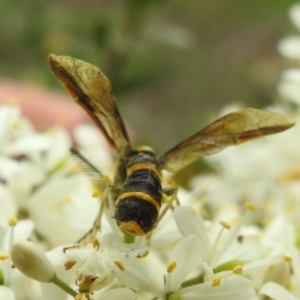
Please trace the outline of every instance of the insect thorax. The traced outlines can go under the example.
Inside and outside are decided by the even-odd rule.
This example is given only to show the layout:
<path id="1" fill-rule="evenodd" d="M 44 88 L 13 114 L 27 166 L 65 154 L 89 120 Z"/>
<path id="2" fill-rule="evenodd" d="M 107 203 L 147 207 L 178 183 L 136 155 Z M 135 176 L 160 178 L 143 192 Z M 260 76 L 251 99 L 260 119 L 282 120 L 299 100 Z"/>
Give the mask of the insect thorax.
<path id="1" fill-rule="evenodd" d="M 116 202 L 115 216 L 117 223 L 121 230 L 130 235 L 143 235 L 152 230 L 157 218 L 161 204 L 162 197 L 161 174 L 155 154 L 153 152 L 143 148 L 144 149 L 133 151 L 131 154 L 126 165 L 126 177 Z"/>

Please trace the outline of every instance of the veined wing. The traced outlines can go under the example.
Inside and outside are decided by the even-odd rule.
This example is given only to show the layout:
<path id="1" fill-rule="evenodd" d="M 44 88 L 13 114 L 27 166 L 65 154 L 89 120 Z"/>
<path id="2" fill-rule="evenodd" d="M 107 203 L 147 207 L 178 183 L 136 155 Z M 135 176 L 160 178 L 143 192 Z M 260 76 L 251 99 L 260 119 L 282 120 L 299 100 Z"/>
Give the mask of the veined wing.
<path id="1" fill-rule="evenodd" d="M 96 168 L 83 156 L 76 150 L 73 148 L 71 148 L 70 151 L 74 160 L 78 166 L 90 179 L 92 183 L 94 188 L 99 191 L 104 191 L 108 184 L 106 180 L 102 180 L 104 179 L 104 177 L 100 171 Z"/>
<path id="2" fill-rule="evenodd" d="M 236 145 L 241 143 L 247 141 L 286 130 L 295 124 L 287 120 L 287 117 L 280 113 L 260 110 L 251 108 L 248 108 L 243 110 L 231 113 L 224 116 L 209 125 L 197 133 L 177 145 L 171 149 L 160 158 L 160 162 L 163 168 L 174 173 L 187 165 L 198 159 L 204 155 L 212 155 L 231 145 Z"/>
<path id="3" fill-rule="evenodd" d="M 113 95 L 110 81 L 99 69 L 92 65 L 83 61 L 67 56 L 56 56 L 50 53 L 48 60 L 52 70 L 62 83 L 66 89 L 73 98 L 89 115 L 105 136 L 108 141 L 117 151 L 121 157 L 127 156 L 130 152 L 131 148 L 127 132 L 119 112 Z M 106 126 L 110 129 L 108 133 Z"/>

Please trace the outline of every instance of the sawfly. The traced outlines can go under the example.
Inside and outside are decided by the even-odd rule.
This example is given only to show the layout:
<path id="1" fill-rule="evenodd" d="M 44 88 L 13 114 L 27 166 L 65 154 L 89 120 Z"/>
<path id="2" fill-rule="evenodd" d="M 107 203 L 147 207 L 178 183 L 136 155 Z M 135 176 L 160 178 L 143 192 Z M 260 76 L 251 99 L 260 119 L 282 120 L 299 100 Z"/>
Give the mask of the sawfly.
<path id="1" fill-rule="evenodd" d="M 294 125 L 284 115 L 277 112 L 266 111 L 250 108 L 230 113 L 220 118 L 172 148 L 161 156 L 157 156 L 151 148 L 146 146 L 135 149 L 132 148 L 124 123 L 118 110 L 109 79 L 96 67 L 83 61 L 67 56 L 56 56 L 52 54 L 49 57 L 49 63 L 52 70 L 72 97 L 88 114 L 103 134 L 108 142 L 116 151 L 119 157 L 116 169 L 111 194 L 114 201 L 115 211 L 114 217 L 119 227 L 125 234 L 133 236 L 142 236 L 150 232 L 156 226 L 164 193 L 161 182 L 163 169 L 174 173 L 203 156 L 214 154 L 229 146 L 237 144 L 283 131 Z M 89 162 L 73 149 L 72 153 L 84 163 L 88 173 L 98 172 Z M 95 229 L 100 228 L 100 212 L 94 230 L 95 235 Z M 101 211 L 105 205 L 101 204 Z"/>

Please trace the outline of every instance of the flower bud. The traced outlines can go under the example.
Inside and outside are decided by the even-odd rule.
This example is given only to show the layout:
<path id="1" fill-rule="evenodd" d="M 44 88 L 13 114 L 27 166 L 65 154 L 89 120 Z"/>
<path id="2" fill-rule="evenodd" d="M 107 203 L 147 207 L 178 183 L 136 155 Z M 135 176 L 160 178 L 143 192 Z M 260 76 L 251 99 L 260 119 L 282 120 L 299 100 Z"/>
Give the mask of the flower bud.
<path id="1" fill-rule="evenodd" d="M 15 267 L 22 273 L 28 277 L 36 280 L 42 282 L 51 282 L 55 278 L 56 274 L 54 269 L 51 263 L 44 253 L 41 250 L 38 246 L 33 243 L 26 240 L 22 240 L 20 241 L 16 241 L 12 243 L 11 250 L 11 258 Z"/>

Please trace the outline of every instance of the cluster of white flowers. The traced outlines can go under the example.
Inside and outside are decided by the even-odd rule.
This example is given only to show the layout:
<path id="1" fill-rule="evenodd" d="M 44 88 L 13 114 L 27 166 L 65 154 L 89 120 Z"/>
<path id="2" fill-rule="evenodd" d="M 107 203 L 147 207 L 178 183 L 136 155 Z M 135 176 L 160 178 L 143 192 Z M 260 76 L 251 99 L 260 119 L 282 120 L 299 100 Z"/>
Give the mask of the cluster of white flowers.
<path id="1" fill-rule="evenodd" d="M 280 41 L 279 46 L 279 50 L 281 54 L 285 57 L 294 61 L 298 66 L 293 68 L 289 69 L 282 73 L 282 77 L 278 87 L 279 94 L 285 99 L 294 102 L 299 106 L 300 100 L 299 90 L 300 80 L 300 32 L 299 34 L 295 34 L 284 38 Z M 297 30 L 300 30 L 300 3 L 292 7 L 289 14 L 292 21 Z"/>
<path id="2" fill-rule="evenodd" d="M 74 141 L 78 147 L 103 174 L 113 177 L 114 163 L 111 153 L 97 129 L 88 125 L 81 125 L 74 130 L 73 141 L 63 127 L 58 126 L 42 133 L 36 132 L 29 120 L 25 120 L 14 100 L 0 108 L 0 297 L 8 300 L 47 299 L 65 300 L 70 299 L 120 299 L 213 300 L 259 300 L 267 296 L 276 300 L 300 299 L 300 261 L 299 256 L 300 172 L 300 128 L 298 124 L 286 132 L 226 150 L 219 154 L 205 159 L 216 171 L 212 174 L 193 178 L 189 191 L 179 188 L 178 193 L 180 204 L 169 210 L 155 229 L 149 245 L 145 237 L 137 237 L 133 243 L 126 243 L 113 218 L 113 208 L 106 208 L 101 223 L 101 232 L 97 233 L 98 244 L 77 248 L 63 249 L 80 239 L 92 226 L 101 205 L 98 198 L 94 196 L 89 178 L 81 172 L 72 159 L 69 149 Z M 300 69 L 285 71 L 279 86 L 279 92 L 284 98 L 300 104 Z M 289 58 L 300 60 L 300 37 L 291 37 L 280 42 L 280 51 Z M 300 29 L 300 4 L 291 8 L 291 18 Z M 299 107 L 293 110 L 293 118 L 300 123 Z M 282 110 L 276 106 L 271 110 Z"/>

